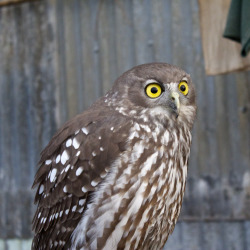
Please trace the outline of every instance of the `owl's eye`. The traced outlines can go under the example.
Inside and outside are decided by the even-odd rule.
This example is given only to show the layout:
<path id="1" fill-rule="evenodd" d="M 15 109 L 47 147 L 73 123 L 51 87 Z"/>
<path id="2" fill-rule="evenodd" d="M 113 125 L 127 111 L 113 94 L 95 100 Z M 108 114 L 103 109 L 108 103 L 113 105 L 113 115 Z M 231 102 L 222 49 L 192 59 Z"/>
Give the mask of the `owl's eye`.
<path id="1" fill-rule="evenodd" d="M 187 95 L 189 90 L 188 85 L 186 82 L 182 81 L 183 82 L 180 82 L 178 87 L 180 91 L 183 95 Z"/>
<path id="2" fill-rule="evenodd" d="M 162 92 L 162 89 L 160 85 L 156 83 L 152 83 L 148 85 L 147 85 L 145 90 L 148 97 L 152 98 L 156 98 L 160 96 Z"/>

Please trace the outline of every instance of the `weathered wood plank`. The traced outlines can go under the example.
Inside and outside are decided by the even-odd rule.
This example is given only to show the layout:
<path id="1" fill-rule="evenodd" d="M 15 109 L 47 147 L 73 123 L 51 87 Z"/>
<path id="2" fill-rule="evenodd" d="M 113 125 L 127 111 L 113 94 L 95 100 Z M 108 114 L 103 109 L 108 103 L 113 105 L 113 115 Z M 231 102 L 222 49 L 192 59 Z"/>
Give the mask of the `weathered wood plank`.
<path id="1" fill-rule="evenodd" d="M 245 242 L 245 240 L 243 232 L 244 224 L 242 223 L 224 223 L 224 229 L 223 227 L 224 233 L 224 244 L 223 249 L 227 249 L 232 250 L 236 249 L 239 250 L 244 250 L 245 248 L 244 240 Z"/>
<path id="2" fill-rule="evenodd" d="M 77 72 L 77 68 L 82 66 L 77 64 L 77 59 L 79 52 L 77 56 L 77 46 L 76 35 L 78 32 L 76 23 L 75 18 L 75 1 L 69 1 L 65 0 L 67 1 L 63 1 L 63 18 L 64 26 L 63 24 L 64 32 L 64 37 L 62 37 L 64 43 L 65 49 L 65 67 L 66 73 L 65 71 L 66 81 L 66 91 L 68 107 L 68 118 L 72 118 L 74 116 L 79 112 L 78 107 L 78 94 L 79 88 L 78 90 L 77 76 L 78 76 Z"/>
<path id="3" fill-rule="evenodd" d="M 81 16 L 81 6 L 79 1 L 75 0 L 74 1 L 74 12 L 73 10 L 74 16 L 73 14 L 74 19 L 74 23 L 75 35 L 74 33 L 75 39 L 75 51 L 76 49 L 75 57 L 76 55 L 75 62 L 76 72 L 77 86 L 75 96 L 77 96 L 77 113 L 79 113 L 83 111 L 84 105 L 84 101 L 83 94 L 84 96 L 83 77 L 83 62 L 82 58 L 83 54 L 82 37 L 81 27 L 82 23 Z"/>
<path id="4" fill-rule="evenodd" d="M 244 226 L 243 231 L 244 239 L 243 243 L 244 241 L 244 246 L 246 250 L 250 250 L 250 221 L 248 220 L 244 222 Z"/>
<path id="5" fill-rule="evenodd" d="M 81 44 L 84 45 L 82 50 L 83 74 L 83 96 L 82 94 L 84 108 L 86 108 L 92 104 L 102 93 L 102 82 L 100 68 L 98 65 L 100 56 L 99 40 L 97 38 L 97 27 L 99 5 L 99 1 L 80 1 L 81 15 L 81 29 L 82 39 Z"/>
<path id="6" fill-rule="evenodd" d="M 208 222 L 204 223 L 202 223 L 202 227 L 201 234 L 202 234 L 201 241 L 201 249 L 207 250 L 214 249 L 225 249 L 224 246 L 223 237 L 222 235 L 224 234 L 223 230 L 222 223 Z"/>
<path id="7" fill-rule="evenodd" d="M 135 65 L 135 53 L 134 34 L 132 1 L 128 0 L 123 1 L 116 1 L 115 8 L 115 31 L 114 29 L 116 52 L 116 64 L 117 66 L 116 77 L 120 75 L 125 71 L 128 70 Z"/>
<path id="8" fill-rule="evenodd" d="M 172 2 L 170 1 L 161 0 L 159 1 L 155 1 L 155 2 L 151 4 L 151 12 L 152 10 L 151 18 L 152 32 L 152 36 L 154 59 L 156 61 L 171 63 L 172 63 L 173 59 L 172 52 L 172 44 L 173 46 L 172 39 L 172 23 L 171 8 Z"/>
<path id="9" fill-rule="evenodd" d="M 65 50 L 64 35 L 65 37 L 64 24 L 64 20 L 63 16 L 64 10 L 64 6 L 63 1 L 59 0 L 55 0 L 51 6 L 49 7 L 53 8 L 53 12 L 56 17 L 54 21 L 54 26 L 51 27 L 55 32 L 55 40 L 56 48 L 57 52 L 55 56 L 56 79 L 55 80 L 56 92 L 57 110 L 56 115 L 57 113 L 57 124 L 59 128 L 64 123 L 68 118 L 69 120 L 68 111 L 67 94 L 66 89 L 67 91 L 66 78 L 66 69 L 65 60 L 66 62 Z"/>
<path id="10" fill-rule="evenodd" d="M 236 93 L 237 100 L 237 104 L 236 106 L 238 115 L 239 127 L 237 128 L 239 133 L 240 133 L 239 138 L 238 145 L 240 150 L 241 157 L 239 161 L 241 162 L 243 169 L 247 170 L 247 166 L 249 166 L 250 150 L 249 151 L 250 145 L 250 111 L 249 113 L 250 107 L 250 91 L 249 78 L 247 74 L 245 73 L 237 73 L 239 74 L 235 74 L 235 83 L 234 83 L 237 89 L 235 95 Z"/>
<path id="11" fill-rule="evenodd" d="M 150 62 L 155 61 L 154 54 L 154 50 L 152 36 L 151 13 L 151 6 L 152 2 L 148 0 L 133 0 L 133 9 L 132 7 L 133 15 L 133 29 L 134 33 L 135 53 L 135 57 L 136 55 L 135 61 L 136 65 Z"/>
<path id="12" fill-rule="evenodd" d="M 1 9 L 1 28 L 2 36 L 1 42 L 3 46 L 2 55 L 3 77 L 1 77 L 1 108 L 1 118 L 5 121 L 1 130 L 2 135 L 1 143 L 1 147 L 4 157 L 1 161 L 1 186 L 1 198 L 3 202 L 1 209 L 3 212 L 1 220 L 1 237 L 30 237 L 31 233 L 31 229 L 30 224 L 33 212 L 32 200 L 34 195 L 30 190 L 33 180 L 40 151 L 45 146 L 55 129 L 55 121 L 53 117 L 53 111 L 52 104 L 54 99 L 52 83 L 52 78 L 50 60 L 50 38 L 48 35 L 48 28 L 46 20 L 46 4 L 39 2 L 22 5 Z"/>
<path id="13" fill-rule="evenodd" d="M 13 148 L 12 130 L 14 122 L 12 118 L 13 113 L 11 113 L 13 105 L 13 90 L 12 92 L 13 85 L 13 81 L 11 81 L 11 60 L 12 48 L 13 44 L 12 42 L 11 35 L 12 31 L 7 29 L 6 22 L 12 15 L 9 9 L 3 8 L 5 9 L 1 9 L 0 21 L 2 29 L 1 30 L 1 45 L 4 49 L 0 51 L 1 55 L 1 58 L 5 58 L 5 60 L 1 60 L 1 71 L 2 75 L 1 88 L 1 124 L 2 122 L 1 131 L 1 167 L 1 179 L 0 183 L 1 197 L 3 203 L 1 207 L 2 212 L 0 216 L 1 216 L 1 223 L 3 227 L 1 233 L 6 237 L 9 232 L 9 228 L 12 226 L 7 227 L 8 218 L 7 217 L 7 212 L 14 212 L 12 207 L 10 211 L 8 211 L 8 204 L 9 200 L 7 195 L 6 197 L 6 192 L 8 189 L 10 193 L 14 186 L 14 166 L 13 161 L 14 157 L 12 157 L 14 152 L 12 152 Z"/>
<path id="14" fill-rule="evenodd" d="M 100 54 L 99 58 L 96 58 L 96 67 L 99 72 L 100 70 L 100 82 L 99 86 L 100 90 L 99 95 L 103 94 L 109 90 L 113 84 L 113 83 L 117 77 L 116 56 L 116 46 L 115 35 L 114 31 L 117 24 L 114 22 L 115 18 L 114 1 L 112 0 L 106 1 L 100 1 L 97 18 L 97 39 L 99 40 L 99 44 Z"/>

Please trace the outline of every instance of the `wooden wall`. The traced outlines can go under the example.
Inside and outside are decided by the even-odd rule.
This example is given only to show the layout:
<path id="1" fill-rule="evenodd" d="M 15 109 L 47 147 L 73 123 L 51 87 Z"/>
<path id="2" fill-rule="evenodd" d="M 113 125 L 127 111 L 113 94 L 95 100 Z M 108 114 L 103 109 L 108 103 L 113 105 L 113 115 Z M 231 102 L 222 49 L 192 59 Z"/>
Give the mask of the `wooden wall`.
<path id="1" fill-rule="evenodd" d="M 111 87 L 114 80 L 122 73 L 135 65 L 155 61 L 167 62 L 180 66 L 190 73 L 197 88 L 198 115 L 193 133 L 194 137 L 188 174 L 188 182 L 180 221 L 168 243 L 170 249 L 250 249 L 250 73 L 241 73 L 212 77 L 205 76 L 199 22 L 199 8 L 197 0 L 124 0 L 41 0 L 0 7 L 0 233 L 0 249 L 19 249 L 11 247 L 10 239 L 15 238 L 18 246 L 22 250 L 22 239 L 28 239 L 32 237 L 30 225 L 34 210 L 33 202 L 34 192 L 30 189 L 36 169 L 40 151 L 49 141 L 53 134 L 65 121 L 84 110 Z"/>

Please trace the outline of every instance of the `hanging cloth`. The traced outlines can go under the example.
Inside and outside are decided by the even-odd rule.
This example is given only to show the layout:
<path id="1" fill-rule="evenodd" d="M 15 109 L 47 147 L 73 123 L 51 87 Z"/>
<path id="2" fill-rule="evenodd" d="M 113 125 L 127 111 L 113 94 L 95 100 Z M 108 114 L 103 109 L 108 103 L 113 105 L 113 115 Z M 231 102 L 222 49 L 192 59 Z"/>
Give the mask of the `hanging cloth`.
<path id="1" fill-rule="evenodd" d="M 250 49 L 250 1 L 248 0 L 232 0 L 229 11 L 227 19 L 227 21 L 225 29 L 223 36 L 226 38 L 228 38 L 238 42 L 242 45 L 241 51 L 241 55 L 245 57 L 248 53 Z"/>

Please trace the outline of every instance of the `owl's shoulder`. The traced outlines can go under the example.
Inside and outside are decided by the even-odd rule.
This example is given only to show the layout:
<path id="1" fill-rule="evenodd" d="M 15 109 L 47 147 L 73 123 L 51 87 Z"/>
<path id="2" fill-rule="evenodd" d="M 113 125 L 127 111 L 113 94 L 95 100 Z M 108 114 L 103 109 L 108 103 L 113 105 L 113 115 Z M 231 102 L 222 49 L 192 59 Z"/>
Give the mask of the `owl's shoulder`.
<path id="1" fill-rule="evenodd" d="M 105 106 L 101 99 L 99 102 L 97 102 L 85 111 L 82 113 L 77 115 L 68 121 L 57 131 L 48 144 L 41 153 L 40 163 L 46 160 L 50 156 L 54 154 L 56 150 L 58 150 L 67 139 L 77 134 L 81 131 L 85 134 L 85 142 L 92 142 L 93 136 L 97 135 L 105 137 L 105 138 L 113 135 L 115 131 L 119 128 L 125 128 L 132 122 L 115 110 L 111 108 L 106 105 Z"/>

